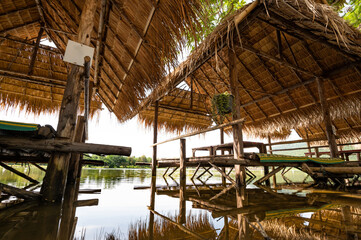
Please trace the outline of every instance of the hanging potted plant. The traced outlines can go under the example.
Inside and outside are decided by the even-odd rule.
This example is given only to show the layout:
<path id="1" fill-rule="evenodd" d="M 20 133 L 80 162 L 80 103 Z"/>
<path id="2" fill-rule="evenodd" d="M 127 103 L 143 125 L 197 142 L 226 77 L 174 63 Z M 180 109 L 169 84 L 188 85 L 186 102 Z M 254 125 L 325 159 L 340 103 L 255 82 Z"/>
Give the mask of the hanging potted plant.
<path id="1" fill-rule="evenodd" d="M 218 124 L 222 124 L 226 115 L 232 113 L 234 96 L 232 95 L 228 92 L 223 92 L 225 93 L 215 94 L 212 99 L 212 110 L 213 120 Z"/>

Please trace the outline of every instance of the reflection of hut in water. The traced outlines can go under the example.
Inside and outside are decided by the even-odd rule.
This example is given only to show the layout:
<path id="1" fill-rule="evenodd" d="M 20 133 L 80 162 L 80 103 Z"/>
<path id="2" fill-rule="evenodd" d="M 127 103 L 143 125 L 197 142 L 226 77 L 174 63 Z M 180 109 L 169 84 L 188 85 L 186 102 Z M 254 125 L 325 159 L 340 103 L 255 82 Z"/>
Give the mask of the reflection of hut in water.
<path id="1" fill-rule="evenodd" d="M 187 186 L 187 188 L 185 200 L 193 202 L 193 208 L 205 209 L 211 212 L 214 219 L 224 218 L 224 226 L 219 234 L 217 239 L 226 239 L 227 233 L 231 240 L 240 233 L 237 224 L 240 215 L 249 224 L 248 239 L 262 239 L 266 236 L 277 239 L 354 239 L 358 237 L 361 232 L 360 195 L 341 192 L 325 192 L 317 193 L 310 189 L 311 193 L 298 195 L 279 193 L 267 188 L 261 189 L 246 189 L 242 194 L 242 200 L 243 206 L 239 207 L 237 200 L 237 194 L 236 190 L 231 188 L 225 192 L 221 185 L 212 184 L 207 187 L 207 185 L 199 186 Z M 173 187 L 172 189 L 162 188 L 157 188 L 157 194 L 162 195 L 179 198 L 179 189 Z"/>

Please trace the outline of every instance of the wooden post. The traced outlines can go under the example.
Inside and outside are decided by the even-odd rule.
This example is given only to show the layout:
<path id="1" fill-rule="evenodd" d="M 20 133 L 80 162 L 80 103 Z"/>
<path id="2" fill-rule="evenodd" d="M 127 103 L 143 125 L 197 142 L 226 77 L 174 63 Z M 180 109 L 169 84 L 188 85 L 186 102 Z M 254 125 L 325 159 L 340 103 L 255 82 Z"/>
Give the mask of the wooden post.
<path id="1" fill-rule="evenodd" d="M 231 93 L 234 97 L 234 106 L 232 120 L 236 120 L 241 119 L 240 108 L 240 98 L 238 88 L 238 82 L 237 69 L 235 65 L 235 53 L 231 46 L 228 46 L 229 72 L 230 87 Z M 235 164 L 237 189 L 236 193 L 237 207 L 240 208 L 246 204 L 245 199 L 245 189 L 246 185 L 245 181 L 246 171 L 244 166 L 236 165 Z M 237 159 L 240 157 L 243 157 L 244 152 L 243 145 L 242 124 L 239 123 L 232 126 L 234 143 L 233 144 L 234 158 Z M 239 232 L 238 239 L 247 239 L 248 233 L 248 225 L 244 217 L 240 214 L 237 215 L 238 221 L 238 228 Z"/>
<path id="2" fill-rule="evenodd" d="M 333 132 L 332 125 L 329 108 L 324 93 L 323 79 L 317 78 L 316 81 L 317 82 L 318 90 L 321 106 L 324 121 L 326 129 L 326 133 L 330 150 L 330 154 L 331 158 L 336 158 L 338 157 L 338 153 L 336 140 L 335 136 Z"/>
<path id="3" fill-rule="evenodd" d="M 311 154 L 308 156 L 312 157 L 311 153 L 312 151 L 309 139 L 309 137 L 306 129 L 306 138 L 307 142 L 308 152 Z"/>
<path id="4" fill-rule="evenodd" d="M 151 190 L 150 206 L 148 207 L 152 210 L 154 210 L 155 205 L 155 201 L 156 181 L 156 176 L 157 170 L 156 172 L 157 160 L 157 146 L 153 146 L 153 150 L 152 169 Z M 155 104 L 154 120 L 153 139 L 153 143 L 157 143 L 158 129 L 158 119 L 159 107 L 159 103 L 157 100 Z M 149 223 L 149 238 L 150 240 L 154 239 L 154 214 L 151 210 L 150 212 Z"/>
<path id="5" fill-rule="evenodd" d="M 268 134 L 268 136 L 269 151 L 272 155 L 272 143 L 271 138 Z M 277 184 L 277 182 L 276 175 L 274 175 L 273 174 L 272 179 L 273 188 L 276 188 Z M 275 169 L 275 168 L 276 167 L 272 166 L 272 171 L 276 170 Z"/>
<path id="6" fill-rule="evenodd" d="M 180 224 L 185 224 L 186 222 L 186 206 L 185 202 L 186 188 L 186 140 L 184 139 L 180 139 L 180 194 L 179 192 L 180 200 L 179 214 L 179 218 L 178 220 Z"/>
<path id="7" fill-rule="evenodd" d="M 83 67 L 72 65 L 68 78 L 59 115 L 57 131 L 60 137 L 72 139 L 76 123 L 76 119 L 79 105 L 80 94 L 82 89 L 83 76 Z M 43 181 L 43 183 L 41 191 L 43 200 L 50 202 L 61 202 L 64 193 L 68 171 L 70 155 L 66 153 L 62 154 L 58 153 L 54 153 L 49 161 L 47 171 Z M 86 45 L 90 45 L 90 39 L 94 23 L 94 19 L 97 7 L 97 0 L 86 0 L 83 5 L 83 9 L 81 14 L 78 32 L 78 42 Z"/>
<path id="8" fill-rule="evenodd" d="M 83 154 L 72 153 L 71 156 L 71 160 L 69 163 L 68 174 L 67 185 L 75 184 L 76 180 L 78 177 L 79 170 L 80 164 L 80 159 L 82 155 Z M 85 140 L 84 136 L 85 118 L 82 116 L 78 116 L 78 118 L 74 136 L 73 141 L 74 142 L 84 142 Z"/>
<path id="9" fill-rule="evenodd" d="M 221 128 L 220 131 L 220 143 L 223 144 L 224 144 L 224 128 Z M 226 178 L 222 176 L 222 185 L 225 186 L 226 186 Z M 226 172 L 226 168 L 224 167 L 222 167 L 222 171 L 225 172 Z M 224 150 L 221 150 L 221 154 L 224 155 Z"/>
<path id="10" fill-rule="evenodd" d="M 34 47 L 32 56 L 30 62 L 29 68 L 28 75 L 32 75 L 33 74 L 34 66 L 36 59 L 37 54 L 39 47 L 41 39 L 42 36 L 44 32 L 44 27 L 43 29 L 44 23 L 42 23 L 39 31 L 35 46 Z"/>

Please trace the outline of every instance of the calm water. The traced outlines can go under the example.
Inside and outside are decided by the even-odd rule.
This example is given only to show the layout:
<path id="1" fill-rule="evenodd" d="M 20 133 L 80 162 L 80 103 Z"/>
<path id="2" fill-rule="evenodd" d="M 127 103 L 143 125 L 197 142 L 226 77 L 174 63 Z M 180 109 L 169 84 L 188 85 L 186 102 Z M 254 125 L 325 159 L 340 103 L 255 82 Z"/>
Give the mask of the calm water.
<path id="1" fill-rule="evenodd" d="M 198 188 L 190 185 L 187 189 L 187 196 L 186 207 L 187 223 L 186 227 L 207 238 L 220 239 L 226 239 L 226 234 L 231 240 L 238 234 L 236 219 L 241 216 L 249 239 L 264 239 L 264 234 L 275 239 L 359 239 L 354 237 L 361 232 L 361 195 L 328 191 L 304 190 L 294 187 L 281 188 L 276 191 L 262 190 L 251 184 L 241 197 L 244 207 L 240 209 L 238 197 L 241 193 L 232 188 L 223 194 L 219 194 L 224 188 L 220 185 L 221 181 L 220 175 L 213 172 L 215 176 L 208 178 L 208 173 L 199 180 L 194 181 Z M 72 226 L 76 225 L 73 235 L 78 239 L 85 234 L 85 239 L 104 239 L 110 232 L 120 239 L 137 238 L 146 232 L 149 218 L 150 188 L 134 189 L 134 187 L 145 186 L 151 186 L 151 169 L 83 169 L 80 189 L 101 189 L 101 194 L 79 194 L 78 200 L 99 199 L 98 205 L 77 207 L 75 212 L 69 212 L 70 224 L 66 225 L 69 221 L 64 221 L 64 228 L 60 220 L 60 209 L 55 207 L 36 207 L 13 213 L 12 217 L 7 217 L 6 221 L 1 219 L 3 211 L 0 210 L 0 239 L 54 239 L 56 235 L 62 240 L 62 236 L 57 229 L 67 229 L 60 232 L 71 231 Z M 157 178 L 158 189 L 155 201 L 155 210 L 161 214 L 176 219 L 179 213 L 179 193 L 176 181 L 168 177 L 165 180 L 162 176 L 164 170 L 159 170 Z M 156 228 L 155 239 L 186 239 L 184 233 L 160 217 L 156 216 Z M 1 168 L 1 182 L 18 187 L 25 187 L 29 183 Z M 18 167 L 18 169 L 39 180 L 43 179 L 43 173 L 37 168 Z M 297 171 L 290 171 L 284 176 L 288 179 L 299 182 L 304 180 L 305 175 Z M 188 178 L 187 184 L 192 185 L 190 178 L 195 170 L 187 169 Z M 277 182 L 284 182 L 281 175 L 277 175 Z M 261 171 L 254 170 L 255 175 L 261 176 Z M 63 213 L 62 218 L 67 219 L 67 212 Z M 173 177 L 178 180 L 177 172 Z"/>

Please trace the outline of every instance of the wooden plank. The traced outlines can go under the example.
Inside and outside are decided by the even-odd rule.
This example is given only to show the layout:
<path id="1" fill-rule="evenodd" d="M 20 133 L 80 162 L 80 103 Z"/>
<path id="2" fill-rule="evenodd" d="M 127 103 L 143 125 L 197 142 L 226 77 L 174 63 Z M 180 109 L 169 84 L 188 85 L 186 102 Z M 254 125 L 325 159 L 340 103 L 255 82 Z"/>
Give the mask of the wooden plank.
<path id="1" fill-rule="evenodd" d="M 98 154 L 115 155 L 119 155 L 130 156 L 131 152 L 131 148 L 127 147 L 108 145 L 95 144 L 87 143 L 82 143 L 70 142 L 69 140 L 47 139 L 31 139 L 0 136 L 0 146 L 5 148 L 12 149 L 22 149 L 26 148 L 35 150 L 39 150 L 53 152 L 79 153 L 89 153 Z"/>
<path id="2" fill-rule="evenodd" d="M 99 202 L 99 199 L 89 199 L 85 200 L 78 200 L 74 202 L 74 205 L 77 207 L 82 207 L 86 206 L 84 207 L 91 206 L 97 206 Z"/>
<path id="3" fill-rule="evenodd" d="M 2 162 L 0 162 L 0 166 L 1 166 L 9 171 L 10 171 L 19 176 L 33 183 L 39 183 L 38 181 L 23 173 L 7 165 Z"/>

